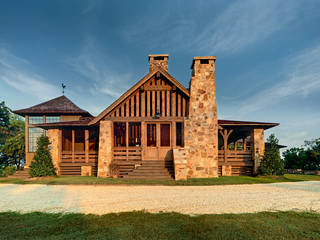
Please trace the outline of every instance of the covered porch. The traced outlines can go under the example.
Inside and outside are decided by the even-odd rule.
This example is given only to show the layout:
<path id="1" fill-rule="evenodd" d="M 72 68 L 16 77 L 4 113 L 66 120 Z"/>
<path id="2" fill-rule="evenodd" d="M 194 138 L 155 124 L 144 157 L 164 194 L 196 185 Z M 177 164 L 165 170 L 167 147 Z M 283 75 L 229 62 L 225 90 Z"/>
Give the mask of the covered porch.
<path id="1" fill-rule="evenodd" d="M 218 151 L 218 172 L 219 176 L 251 176 L 256 174 L 261 161 L 264 155 L 265 148 L 264 135 L 264 130 L 279 125 L 276 123 L 248 122 L 241 121 L 219 120 Z"/>

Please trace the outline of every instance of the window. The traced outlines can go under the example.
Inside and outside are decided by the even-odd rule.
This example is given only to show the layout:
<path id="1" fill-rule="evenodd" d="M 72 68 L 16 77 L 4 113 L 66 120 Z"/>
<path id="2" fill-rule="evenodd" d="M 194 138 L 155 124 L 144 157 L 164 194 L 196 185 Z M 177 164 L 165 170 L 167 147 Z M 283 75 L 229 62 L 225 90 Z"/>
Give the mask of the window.
<path id="1" fill-rule="evenodd" d="M 74 130 L 75 134 L 75 138 L 74 147 L 75 152 L 84 152 L 85 150 L 85 134 L 84 129 L 78 129 Z"/>
<path id="2" fill-rule="evenodd" d="M 156 131 L 156 124 L 147 124 L 147 146 L 155 147 L 157 144 L 156 138 L 157 140 Z"/>
<path id="3" fill-rule="evenodd" d="M 46 116 L 46 123 L 59 122 L 60 122 L 60 116 Z"/>
<path id="4" fill-rule="evenodd" d="M 29 116 L 29 124 L 42 124 L 43 122 L 43 116 Z"/>
<path id="5" fill-rule="evenodd" d="M 72 130 L 70 129 L 63 129 L 62 132 L 62 151 L 72 151 Z"/>
<path id="6" fill-rule="evenodd" d="M 125 147 L 126 145 L 126 123 L 122 122 L 115 122 L 114 125 L 114 146 L 119 147 Z"/>
<path id="7" fill-rule="evenodd" d="M 135 122 L 130 122 L 129 125 L 129 146 L 140 146 L 141 144 L 141 123 Z"/>
<path id="8" fill-rule="evenodd" d="M 37 148 L 37 141 L 38 137 L 40 137 L 44 133 L 43 129 L 39 128 L 29 128 L 29 140 L 28 138 L 29 147 L 28 151 L 31 152 L 35 152 Z"/>
<path id="9" fill-rule="evenodd" d="M 183 123 L 181 122 L 176 122 L 176 146 L 180 146 L 182 147 L 184 146 L 183 133 L 184 135 L 183 130 Z"/>
<path id="10" fill-rule="evenodd" d="M 99 133 L 97 129 L 90 129 L 89 132 L 89 152 L 96 152 L 98 151 L 99 137 Z"/>

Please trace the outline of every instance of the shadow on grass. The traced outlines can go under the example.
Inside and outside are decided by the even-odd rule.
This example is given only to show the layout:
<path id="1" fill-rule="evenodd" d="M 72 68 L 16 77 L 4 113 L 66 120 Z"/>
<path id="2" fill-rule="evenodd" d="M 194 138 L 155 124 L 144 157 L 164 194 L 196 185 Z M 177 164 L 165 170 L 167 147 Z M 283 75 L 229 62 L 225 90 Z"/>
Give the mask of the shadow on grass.
<path id="1" fill-rule="evenodd" d="M 12 212 L 0 213 L 0 238 L 9 239 L 150 239 L 264 239 L 320 239 L 320 233 L 319 229 L 320 215 L 312 212 L 265 212 L 250 214 L 230 214 L 190 216 L 177 213 L 162 213 L 154 214 L 143 212 L 131 212 L 115 214 L 97 215 L 71 214 L 53 214 L 36 212 L 23 214 Z"/>

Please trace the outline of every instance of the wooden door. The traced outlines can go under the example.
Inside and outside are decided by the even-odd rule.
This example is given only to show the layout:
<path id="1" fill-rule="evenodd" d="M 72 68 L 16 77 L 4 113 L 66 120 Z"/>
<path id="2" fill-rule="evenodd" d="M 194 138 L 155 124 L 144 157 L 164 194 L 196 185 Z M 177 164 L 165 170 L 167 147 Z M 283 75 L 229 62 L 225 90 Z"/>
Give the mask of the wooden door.
<path id="1" fill-rule="evenodd" d="M 146 126 L 146 136 L 147 140 L 146 143 L 145 159 L 148 160 L 164 160 L 170 158 L 171 150 L 172 149 L 171 142 L 171 123 L 167 122 L 156 123 L 152 122 L 154 123 L 147 123 Z"/>

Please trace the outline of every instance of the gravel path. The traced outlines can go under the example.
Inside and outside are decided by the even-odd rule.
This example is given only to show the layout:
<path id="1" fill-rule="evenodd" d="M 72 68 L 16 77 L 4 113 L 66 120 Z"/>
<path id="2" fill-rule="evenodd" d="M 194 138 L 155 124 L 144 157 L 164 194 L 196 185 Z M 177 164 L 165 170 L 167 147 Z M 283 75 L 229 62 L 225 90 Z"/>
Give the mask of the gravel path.
<path id="1" fill-rule="evenodd" d="M 101 214 L 113 212 L 118 212 L 138 210 L 145 210 L 151 212 L 158 212 L 162 211 L 169 212 L 173 211 L 187 214 L 222 213 L 237 213 L 267 211 L 284 210 L 312 210 L 320 212 L 320 182 L 309 182 L 240 185 L 210 186 L 148 186 L 98 185 L 32 185 L 0 184 L 0 211 L 18 211 L 25 212 L 34 211 L 57 212 L 71 212 Z"/>

